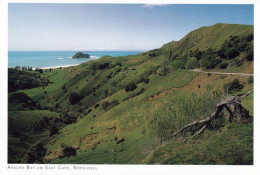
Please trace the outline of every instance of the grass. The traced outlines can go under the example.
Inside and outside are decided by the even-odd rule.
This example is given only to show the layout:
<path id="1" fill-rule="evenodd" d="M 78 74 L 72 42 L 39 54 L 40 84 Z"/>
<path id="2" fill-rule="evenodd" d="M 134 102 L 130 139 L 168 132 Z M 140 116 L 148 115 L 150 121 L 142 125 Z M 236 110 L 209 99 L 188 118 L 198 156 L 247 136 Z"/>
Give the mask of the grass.
<path id="1" fill-rule="evenodd" d="M 168 134 L 184 125 L 201 117 L 206 117 L 213 109 L 218 99 L 210 99 L 218 92 L 223 93 L 223 85 L 237 78 L 244 86 L 243 90 L 233 93 L 237 95 L 249 91 L 253 91 L 253 84 L 248 82 L 248 76 L 207 74 L 181 70 L 164 70 L 166 55 L 162 55 L 163 49 L 174 47 L 176 53 L 199 47 L 205 49 L 209 46 L 220 47 L 220 43 L 234 33 L 241 34 L 251 32 L 252 26 L 230 25 L 218 24 L 213 27 L 206 27 L 193 32 L 178 42 L 172 42 L 162 48 L 133 56 L 119 57 L 114 57 L 105 56 L 98 60 L 88 62 L 77 66 L 50 72 L 45 72 L 40 76 L 47 76 L 52 83 L 45 87 L 29 89 L 21 91 L 40 103 L 42 109 L 49 109 L 56 112 L 46 110 L 26 111 L 9 111 L 9 123 L 19 130 L 24 130 L 24 134 L 27 138 L 25 145 L 21 144 L 23 139 L 9 135 L 9 147 L 14 156 L 10 156 L 10 162 L 22 162 L 22 159 L 35 144 L 42 142 L 48 151 L 43 159 L 45 163 L 51 163 L 128 164 L 142 164 L 146 163 L 153 164 L 252 164 L 253 144 L 253 124 L 229 124 L 218 130 L 206 130 L 201 137 L 196 137 L 186 143 L 181 143 L 181 137 L 174 140 L 165 139 L 162 143 L 152 124 L 156 119 L 161 120 L 165 119 L 167 125 L 163 126 L 164 134 Z M 63 126 L 56 135 L 49 137 L 46 129 L 40 132 L 34 131 L 44 116 L 48 118 L 58 118 L 65 114 L 77 117 L 77 122 Z M 249 62 L 239 67 L 230 67 L 222 71 L 251 72 L 253 63 Z M 242 105 L 253 114 L 253 93 L 242 101 Z M 61 158 L 63 147 L 72 147 L 77 150 L 76 156 Z M 69 96 L 74 91 L 82 96 L 82 100 L 73 106 L 69 101 Z M 119 101 L 105 111 L 102 107 L 103 102 Z M 138 87 L 132 91 L 126 92 L 125 87 L 131 83 Z M 231 29 L 222 35 L 223 28 Z M 118 140 L 125 138 L 123 142 L 117 144 Z M 17 104 L 17 109 L 22 107 Z"/>
<path id="2" fill-rule="evenodd" d="M 49 80 L 54 83 L 48 85 L 48 86 L 43 89 L 42 87 L 35 88 L 31 89 L 21 90 L 18 92 L 22 92 L 27 94 L 28 96 L 37 101 L 41 99 L 41 98 L 45 96 L 44 91 L 48 92 L 46 93 L 51 93 L 58 89 L 59 88 L 65 83 L 69 80 L 64 78 L 64 77 L 66 69 L 57 70 L 59 69 L 56 70 L 52 70 L 55 72 L 44 72 L 42 76 L 49 76 Z"/>
<path id="3" fill-rule="evenodd" d="M 144 163 L 150 153 L 159 145 L 153 141 L 157 139 L 150 132 L 147 123 L 152 117 L 152 115 L 157 114 L 162 117 L 163 113 L 167 114 L 171 111 L 170 107 L 168 111 L 165 109 L 171 106 L 178 97 L 184 97 L 193 92 L 204 92 L 209 85 L 215 89 L 221 88 L 224 83 L 231 81 L 235 78 L 238 78 L 242 81 L 246 81 L 246 77 L 234 76 L 228 76 L 200 74 L 178 70 L 171 73 L 161 78 L 157 75 L 152 75 L 148 84 L 138 84 L 138 86 L 147 88 L 143 94 L 125 101 L 122 100 L 129 95 L 123 89 L 110 96 L 105 99 L 107 101 L 111 101 L 114 99 L 118 99 L 120 104 L 108 111 L 104 111 L 101 107 L 95 108 L 97 109 L 92 108 L 92 112 L 81 119 L 79 119 L 77 123 L 66 126 L 55 139 L 57 141 L 51 145 L 47 144 L 48 150 L 50 150 L 50 154 L 46 156 L 49 163 L 63 163 L 67 162 L 78 163 Z M 69 157 L 62 159 L 53 158 L 64 143 L 71 146 L 80 147 L 76 157 Z M 123 147 L 116 144 L 111 139 L 116 137 L 120 138 L 125 135 L 126 141 L 122 143 Z M 166 91 L 168 95 L 159 95 L 155 96 L 150 100 L 145 98 L 148 96 L 154 95 L 162 91 Z M 116 126 L 116 130 L 109 130 L 112 126 Z M 145 148 L 148 146 L 146 145 L 156 145 L 153 147 Z M 198 83 L 201 83 L 201 87 L 198 89 Z M 200 81 L 201 79 L 205 80 L 204 84 Z M 119 150 L 119 152 L 112 152 L 112 150 Z M 154 88 L 153 91 L 148 88 Z M 181 75 L 185 75 L 180 79 Z M 93 146 L 96 149 L 92 150 Z M 131 146 L 131 149 L 126 148 Z M 120 152 L 121 148 L 124 150 Z M 101 143 L 97 144 L 100 140 Z M 130 154 L 134 152 L 136 154 Z"/>
<path id="4" fill-rule="evenodd" d="M 9 119 L 8 122 L 9 137 L 8 138 L 8 150 L 9 148 L 8 155 L 8 162 L 13 163 L 25 163 L 27 162 L 26 158 L 29 151 L 35 144 L 40 143 L 45 141 L 49 136 L 48 126 L 42 126 L 44 121 L 44 117 L 48 118 L 49 120 L 50 121 L 54 119 L 60 118 L 59 114 L 54 112 L 43 110 L 36 110 L 32 111 L 9 111 L 8 114 Z M 44 129 L 39 129 L 42 128 Z"/>
<path id="5" fill-rule="evenodd" d="M 186 143 L 181 143 L 180 141 L 176 141 L 166 144 L 162 146 L 152 153 L 151 159 L 147 162 L 153 164 L 190 164 L 229 165 L 253 165 L 253 124 L 237 124 L 233 123 L 221 128 L 221 130 L 217 132 L 215 131 L 207 131 L 199 138 L 191 140 Z"/>

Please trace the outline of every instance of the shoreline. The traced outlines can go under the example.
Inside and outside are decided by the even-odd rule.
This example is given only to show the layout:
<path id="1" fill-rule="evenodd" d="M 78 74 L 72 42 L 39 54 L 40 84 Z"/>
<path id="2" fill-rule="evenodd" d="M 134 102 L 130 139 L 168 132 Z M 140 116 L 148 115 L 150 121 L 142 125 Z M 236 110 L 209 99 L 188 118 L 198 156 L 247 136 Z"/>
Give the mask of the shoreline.
<path id="1" fill-rule="evenodd" d="M 32 68 L 33 70 L 38 69 L 44 69 L 42 70 L 51 69 L 60 69 L 61 67 L 61 69 L 65 68 L 72 67 L 80 65 L 81 64 L 69 64 L 71 65 L 66 65 L 56 66 L 42 67 Z"/>

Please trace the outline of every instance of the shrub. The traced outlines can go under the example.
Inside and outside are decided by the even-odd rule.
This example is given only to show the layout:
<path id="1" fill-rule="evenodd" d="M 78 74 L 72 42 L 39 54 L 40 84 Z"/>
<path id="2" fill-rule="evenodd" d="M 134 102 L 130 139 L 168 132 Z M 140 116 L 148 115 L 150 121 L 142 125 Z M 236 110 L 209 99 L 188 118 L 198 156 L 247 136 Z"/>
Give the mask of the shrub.
<path id="1" fill-rule="evenodd" d="M 243 61 L 239 59 L 234 59 L 234 62 L 237 67 L 241 66 L 243 63 Z"/>
<path id="2" fill-rule="evenodd" d="M 28 89 L 41 86 L 40 85 L 40 82 L 38 78 L 37 79 L 38 73 L 31 73 L 24 71 L 17 70 L 15 69 L 9 68 L 8 71 L 8 92 L 13 92 L 17 90 L 24 89 Z"/>
<path id="3" fill-rule="evenodd" d="M 201 67 L 203 67 L 207 69 L 212 69 L 216 67 L 216 65 L 220 63 L 221 61 L 220 59 L 212 57 L 206 58 L 208 57 L 203 57 L 205 58 L 202 58 L 200 63 Z"/>
<path id="4" fill-rule="evenodd" d="M 74 114 L 74 116 L 72 115 L 70 115 L 66 113 L 63 115 L 63 122 L 66 124 L 71 124 L 76 122 L 77 118 Z"/>
<path id="5" fill-rule="evenodd" d="M 246 49 L 245 59 L 248 61 L 253 61 L 254 59 L 254 49 L 252 44 L 250 44 Z"/>
<path id="6" fill-rule="evenodd" d="M 234 81 L 224 84 L 223 88 L 226 94 L 227 93 L 233 93 L 241 90 L 242 88 L 243 90 L 244 85 L 240 83 L 241 82 L 237 79 L 232 80 Z"/>
<path id="7" fill-rule="evenodd" d="M 115 87 L 113 86 L 109 88 L 108 91 L 108 95 L 110 95 L 110 96 L 117 92 L 119 90 Z"/>
<path id="8" fill-rule="evenodd" d="M 197 59 L 195 57 L 192 57 L 188 58 L 187 62 L 185 64 L 185 68 L 188 69 L 195 69 L 197 66 Z"/>
<path id="9" fill-rule="evenodd" d="M 148 84 L 150 79 L 146 78 L 144 80 L 145 85 L 146 84 Z"/>
<path id="10" fill-rule="evenodd" d="M 253 76 L 249 76 L 251 77 L 248 77 L 248 83 L 251 84 L 252 84 L 254 80 L 253 81 Z"/>
<path id="11" fill-rule="evenodd" d="M 80 100 L 81 102 L 82 96 L 81 95 L 75 92 L 71 92 L 73 93 L 70 93 L 69 98 L 69 100 L 72 105 L 77 104 Z"/>
<path id="12" fill-rule="evenodd" d="M 124 101 L 137 96 L 143 93 L 145 90 L 146 89 L 142 88 L 140 89 L 136 92 L 134 92 L 130 94 L 129 95 L 129 96 L 122 100 Z"/>
<path id="13" fill-rule="evenodd" d="M 50 132 L 49 136 L 52 136 L 58 133 L 58 128 L 54 125 L 53 125 L 50 130 Z"/>
<path id="14" fill-rule="evenodd" d="M 29 101 L 33 102 L 32 98 L 31 98 L 25 94 L 23 93 L 16 93 L 12 94 L 9 98 L 9 103 L 28 103 Z"/>
<path id="15" fill-rule="evenodd" d="M 39 73 L 43 73 L 43 69 L 39 69 L 39 71 L 38 69 Z"/>
<path id="16" fill-rule="evenodd" d="M 108 101 L 103 102 L 102 105 L 103 109 L 106 111 L 110 110 L 111 109 L 119 104 L 120 104 L 118 100 L 116 99 L 114 100 L 113 101 L 109 103 Z"/>
<path id="17" fill-rule="evenodd" d="M 75 156 L 76 154 L 76 149 L 70 146 L 65 146 L 62 151 L 65 157 Z"/>
<path id="18" fill-rule="evenodd" d="M 126 93 L 127 92 L 135 90 L 137 88 L 136 84 L 132 83 L 128 84 L 127 85 L 125 88 Z"/>
<path id="19" fill-rule="evenodd" d="M 109 105 L 109 103 L 110 102 L 106 101 L 102 103 L 102 108 L 106 111 Z"/>
<path id="20" fill-rule="evenodd" d="M 160 76 L 164 76 L 169 72 L 169 68 L 165 66 L 161 66 L 158 70 L 158 72 Z"/>
<path id="21" fill-rule="evenodd" d="M 219 68 L 222 69 L 226 69 L 228 65 L 228 63 L 224 62 L 223 62 L 219 64 Z"/>
<path id="22" fill-rule="evenodd" d="M 99 104 L 97 104 L 93 107 L 96 108 L 100 107 L 99 106 Z"/>
<path id="23" fill-rule="evenodd" d="M 172 68 L 175 70 L 184 68 L 185 62 L 184 60 L 174 60 L 172 64 Z"/>
<path id="24" fill-rule="evenodd" d="M 30 152 L 28 154 L 28 158 L 26 162 L 27 163 L 43 163 L 43 160 L 42 159 L 45 155 L 47 150 L 43 145 L 42 143 L 38 143 L 38 144 L 31 148 Z"/>
<path id="25" fill-rule="evenodd" d="M 118 100 L 116 99 L 114 100 L 110 103 L 109 108 L 110 109 L 118 105 L 119 104 L 120 104 Z"/>

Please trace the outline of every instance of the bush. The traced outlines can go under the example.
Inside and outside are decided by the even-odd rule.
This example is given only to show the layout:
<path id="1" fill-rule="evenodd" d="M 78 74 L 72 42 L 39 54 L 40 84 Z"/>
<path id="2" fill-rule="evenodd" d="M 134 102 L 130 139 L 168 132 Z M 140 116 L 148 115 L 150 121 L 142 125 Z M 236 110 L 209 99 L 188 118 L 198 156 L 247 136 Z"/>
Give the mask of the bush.
<path id="1" fill-rule="evenodd" d="M 95 109 L 99 107 L 99 104 L 96 104 L 94 107 Z"/>
<path id="2" fill-rule="evenodd" d="M 222 69 L 226 69 L 228 65 L 228 63 L 224 62 L 223 62 L 219 64 L 219 68 Z"/>
<path id="3" fill-rule="evenodd" d="M 144 80 L 145 85 L 146 84 L 148 84 L 150 79 L 146 78 Z"/>
<path id="4" fill-rule="evenodd" d="M 118 100 L 116 99 L 112 101 L 109 106 L 109 109 L 111 109 L 116 106 L 120 104 Z"/>
<path id="5" fill-rule="evenodd" d="M 43 145 L 42 143 L 38 143 L 38 144 L 31 148 L 31 149 L 28 154 L 28 158 L 26 162 L 27 163 L 43 163 L 43 160 L 42 159 L 45 155 L 47 150 Z"/>
<path id="6" fill-rule="evenodd" d="M 102 108 L 106 111 L 109 105 L 109 103 L 110 102 L 106 101 L 102 103 Z"/>
<path id="7" fill-rule="evenodd" d="M 251 84 L 252 84 L 254 80 L 253 81 L 253 76 L 249 76 L 251 77 L 248 77 L 248 83 Z"/>
<path id="8" fill-rule="evenodd" d="M 26 104 L 30 101 L 32 102 L 33 101 L 32 98 L 31 98 L 25 94 L 23 93 L 16 93 L 12 94 L 9 98 L 9 103 L 26 103 Z"/>
<path id="9" fill-rule="evenodd" d="M 73 105 L 77 104 L 80 100 L 81 102 L 82 96 L 81 95 L 75 92 L 71 92 L 73 93 L 70 93 L 69 98 L 70 103 Z"/>
<path id="10" fill-rule="evenodd" d="M 9 68 L 8 71 L 8 92 L 13 92 L 17 90 L 25 89 L 29 89 L 33 88 L 38 87 L 41 85 L 39 80 L 37 76 L 38 76 L 38 73 L 31 73 L 24 71 L 17 70 L 15 69 Z"/>
<path id="11" fill-rule="evenodd" d="M 223 88 L 226 94 L 227 93 L 233 93 L 241 90 L 242 88 L 243 90 L 244 85 L 240 83 L 241 82 L 237 79 L 232 80 L 234 81 L 224 84 Z"/>
<path id="12" fill-rule="evenodd" d="M 234 59 L 234 62 L 237 67 L 241 66 L 243 63 L 243 61 L 239 59 Z"/>
<path id="13" fill-rule="evenodd" d="M 253 61 L 254 59 L 254 49 L 252 44 L 250 44 L 246 49 L 245 59 L 248 61 Z"/>
<path id="14" fill-rule="evenodd" d="M 70 115 L 66 113 L 66 114 L 63 115 L 63 122 L 66 124 L 71 124 L 76 122 L 77 118 L 75 115 Z"/>
<path id="15" fill-rule="evenodd" d="M 200 61 L 200 66 L 205 68 L 207 69 L 211 69 L 216 68 L 214 67 L 222 61 L 218 58 L 218 55 L 216 51 L 211 48 L 209 48 L 205 51 L 204 51 Z"/>
<path id="16" fill-rule="evenodd" d="M 161 66 L 158 70 L 158 72 L 160 76 L 165 76 L 168 72 L 169 74 L 169 70 L 170 71 L 168 67 L 164 66 Z"/>
<path id="17" fill-rule="evenodd" d="M 49 136 L 52 136 L 58 133 L 58 128 L 54 125 L 53 125 L 50 130 L 50 132 Z"/>
<path id="18" fill-rule="evenodd" d="M 120 104 L 118 100 L 116 99 L 114 100 L 113 101 L 109 103 L 108 101 L 103 102 L 102 105 L 103 109 L 106 111 L 110 110 L 111 109 L 119 104 Z"/>
<path id="19" fill-rule="evenodd" d="M 76 149 L 70 146 L 65 146 L 62 151 L 65 157 L 75 156 L 76 154 Z"/>
<path id="20" fill-rule="evenodd" d="M 132 91 L 136 89 L 137 88 L 136 84 L 132 83 L 129 84 L 128 83 L 125 89 L 126 92 Z"/>
<path id="21" fill-rule="evenodd" d="M 185 64 L 185 68 L 188 69 L 195 69 L 197 66 L 197 59 L 195 57 L 192 57 L 188 58 L 187 62 Z"/>
<path id="22" fill-rule="evenodd" d="M 175 70 L 184 68 L 185 62 L 184 60 L 174 60 L 172 64 L 172 68 Z"/>
<path id="23" fill-rule="evenodd" d="M 216 67 L 216 65 L 220 63 L 222 61 L 220 59 L 211 57 L 212 58 L 208 58 L 204 57 L 205 58 L 202 58 L 200 63 L 201 67 L 203 67 L 207 69 L 212 69 Z"/>

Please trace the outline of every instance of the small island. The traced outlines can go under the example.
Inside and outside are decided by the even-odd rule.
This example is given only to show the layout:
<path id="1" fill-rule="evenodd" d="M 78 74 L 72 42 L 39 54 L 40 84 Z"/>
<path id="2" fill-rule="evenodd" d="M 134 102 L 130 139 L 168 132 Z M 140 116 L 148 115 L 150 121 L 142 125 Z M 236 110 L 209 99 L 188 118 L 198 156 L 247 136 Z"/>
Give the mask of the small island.
<path id="1" fill-rule="evenodd" d="M 78 52 L 72 56 L 73 59 L 86 58 L 90 58 L 90 55 L 86 53 L 85 54 L 81 52 Z"/>

